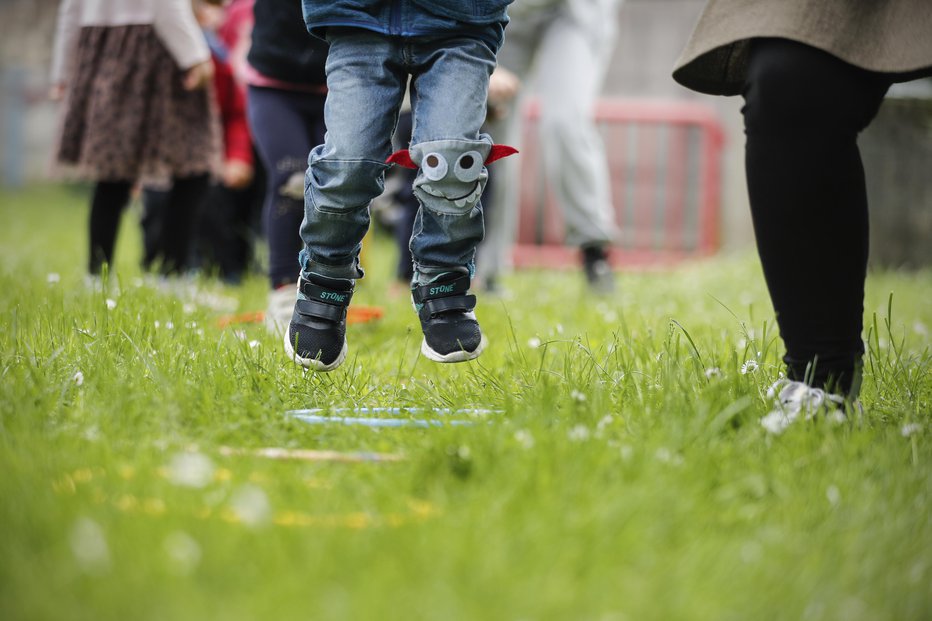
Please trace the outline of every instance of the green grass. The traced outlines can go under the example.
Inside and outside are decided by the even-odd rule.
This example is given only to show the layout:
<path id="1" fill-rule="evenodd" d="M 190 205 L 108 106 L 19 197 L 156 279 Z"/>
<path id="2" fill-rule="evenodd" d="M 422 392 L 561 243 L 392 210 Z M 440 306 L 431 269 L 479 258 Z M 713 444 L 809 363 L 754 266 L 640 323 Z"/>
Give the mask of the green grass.
<path id="1" fill-rule="evenodd" d="M 257 325 L 220 329 L 217 311 L 139 283 L 136 215 L 125 217 L 117 256 L 118 285 L 100 293 L 84 286 L 86 196 L 81 190 L 50 187 L 0 195 L 0 619 L 630 619 L 927 619 L 932 613 L 932 353 L 932 272 L 871 274 L 865 315 L 869 348 L 860 420 L 798 422 L 780 436 L 767 435 L 757 421 L 770 407 L 765 390 L 778 377 L 782 350 L 757 262 L 750 253 L 661 272 L 621 274 L 618 294 L 607 300 L 588 298 L 577 273 L 520 272 L 506 281 L 512 298 L 480 297 L 479 315 L 491 345 L 477 362 L 441 367 L 418 357 L 419 330 L 408 300 L 385 297 L 394 254 L 388 241 L 375 239 L 365 258 L 369 273 L 353 303 L 385 306 L 382 322 L 351 326 L 348 363 L 331 374 L 304 373 L 285 359 L 278 341 Z M 466 427 L 386 429 L 309 425 L 284 416 L 290 408 L 358 406 L 489 408 L 501 411 Z M 359 463 L 280 461 L 224 453 L 222 448 L 278 447 L 396 454 L 401 461 Z M 256 276 L 237 289 L 202 281 L 201 289 L 233 299 L 241 312 L 264 306 L 264 281 Z M 204 476 L 197 487 L 178 484 L 184 474 Z"/>

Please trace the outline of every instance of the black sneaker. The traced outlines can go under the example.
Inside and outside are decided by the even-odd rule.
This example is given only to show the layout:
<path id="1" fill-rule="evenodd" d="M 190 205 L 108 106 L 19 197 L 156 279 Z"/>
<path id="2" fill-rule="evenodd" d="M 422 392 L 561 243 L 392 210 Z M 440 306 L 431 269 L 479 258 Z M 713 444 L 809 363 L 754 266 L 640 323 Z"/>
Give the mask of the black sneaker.
<path id="1" fill-rule="evenodd" d="M 320 371 L 330 371 L 339 366 L 346 358 L 347 346 L 345 335 L 347 308 L 353 295 L 353 283 L 348 280 L 313 276 L 311 280 L 300 277 L 298 283 L 298 293 L 289 327 L 285 332 L 284 346 L 287 355 L 302 366 Z"/>
<path id="2" fill-rule="evenodd" d="M 449 273 L 428 284 L 416 287 L 412 291 L 412 298 L 420 320 L 424 336 L 421 351 L 424 356 L 436 362 L 451 363 L 474 359 L 480 355 L 486 343 L 474 313 L 477 298 L 473 295 L 467 295 L 470 285 L 470 278 L 464 274 Z"/>
<path id="3" fill-rule="evenodd" d="M 603 246 L 594 245 L 582 247 L 582 258 L 585 275 L 588 285 L 594 292 L 607 294 L 615 291 L 614 273 L 610 264 L 607 249 Z"/>

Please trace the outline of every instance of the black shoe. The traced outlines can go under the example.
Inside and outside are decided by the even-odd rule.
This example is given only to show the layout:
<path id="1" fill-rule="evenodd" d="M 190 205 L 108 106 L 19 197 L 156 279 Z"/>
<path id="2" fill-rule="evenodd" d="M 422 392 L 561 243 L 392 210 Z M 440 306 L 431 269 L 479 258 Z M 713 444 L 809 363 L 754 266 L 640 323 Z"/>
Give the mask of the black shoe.
<path id="1" fill-rule="evenodd" d="M 589 288 L 598 293 L 612 293 L 615 289 L 614 273 L 610 264 L 607 249 L 603 246 L 584 246 L 582 250 L 582 258 L 585 275 Z"/>
<path id="2" fill-rule="evenodd" d="M 485 341 L 473 311 L 476 304 L 476 296 L 467 294 L 470 286 L 470 278 L 464 274 L 449 273 L 428 284 L 416 287 L 412 291 L 412 298 L 420 320 L 424 337 L 421 349 L 422 354 L 435 362 L 448 363 L 459 362 L 473 359 L 479 356 L 484 348 Z"/>
<path id="3" fill-rule="evenodd" d="M 345 335 L 347 309 L 353 294 L 353 282 L 348 280 L 313 276 L 311 280 L 300 277 L 298 283 L 298 293 L 289 328 L 285 331 L 284 347 L 287 355 L 302 366 L 320 371 L 330 371 L 339 366 L 346 358 L 347 346 Z"/>

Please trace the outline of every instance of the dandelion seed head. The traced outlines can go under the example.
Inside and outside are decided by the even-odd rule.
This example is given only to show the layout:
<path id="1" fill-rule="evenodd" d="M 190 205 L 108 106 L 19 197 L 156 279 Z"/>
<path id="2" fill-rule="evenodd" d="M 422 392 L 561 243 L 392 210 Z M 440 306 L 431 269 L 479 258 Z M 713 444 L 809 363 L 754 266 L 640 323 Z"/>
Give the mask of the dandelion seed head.
<path id="1" fill-rule="evenodd" d="M 240 488 L 234 495 L 230 502 L 231 509 L 238 519 L 244 524 L 251 527 L 259 527 L 269 522 L 272 514 L 271 505 L 265 492 L 255 484 L 247 484 Z"/>
<path id="2" fill-rule="evenodd" d="M 70 537 L 70 546 L 76 562 L 82 570 L 91 573 L 99 573 L 108 569 L 110 565 L 110 554 L 109 549 L 104 531 L 98 523 L 88 517 L 82 517 L 73 526 Z"/>
<path id="3" fill-rule="evenodd" d="M 597 424 L 597 430 L 601 432 L 603 430 L 614 422 L 614 418 L 611 414 L 607 414 L 601 418 Z"/>
<path id="4" fill-rule="evenodd" d="M 676 466 L 682 465 L 683 461 L 682 456 L 665 447 L 659 447 L 655 453 L 655 457 L 659 462 Z"/>
<path id="5" fill-rule="evenodd" d="M 198 566 L 202 556 L 201 547 L 195 539 L 184 531 L 175 531 L 166 536 L 163 542 L 163 549 L 170 563 L 172 569 L 175 573 L 185 576 L 190 575 Z"/>
<path id="6" fill-rule="evenodd" d="M 742 561 L 747 564 L 753 564 L 759 561 L 763 555 L 763 550 L 761 544 L 755 541 L 749 541 L 744 543 L 740 550 L 740 556 Z"/>
<path id="7" fill-rule="evenodd" d="M 215 467 L 212 461 L 206 456 L 200 453 L 192 452 L 177 453 L 172 459 L 168 467 L 169 479 L 177 485 L 185 487 L 202 488 L 208 485 L 213 478 Z"/>
<path id="8" fill-rule="evenodd" d="M 535 441 L 529 430 L 521 429 L 514 433 L 514 438 L 519 445 L 526 450 L 533 448 Z"/>

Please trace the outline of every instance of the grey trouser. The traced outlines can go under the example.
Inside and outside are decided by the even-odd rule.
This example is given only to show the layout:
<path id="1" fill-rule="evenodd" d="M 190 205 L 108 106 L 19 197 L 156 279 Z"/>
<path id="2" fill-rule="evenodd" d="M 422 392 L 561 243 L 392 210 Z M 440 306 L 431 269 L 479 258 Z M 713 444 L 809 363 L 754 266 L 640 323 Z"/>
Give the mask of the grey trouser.
<path id="1" fill-rule="evenodd" d="M 576 246 L 605 245 L 613 241 L 617 233 L 610 193 L 609 173 L 603 144 L 593 120 L 592 110 L 602 86 L 616 35 L 616 17 L 619 0 L 559 0 L 552 2 L 516 2 L 509 10 L 511 21 L 506 30 L 506 41 L 498 56 L 498 65 L 515 73 L 526 85 L 532 78 L 541 103 L 540 141 L 545 174 L 563 212 L 567 230 L 567 244 Z M 499 162 L 494 171 L 486 240 L 479 248 L 478 269 L 482 277 L 496 274 L 511 266 L 510 253 L 517 229 L 520 156 Z M 496 142 L 521 147 L 521 97 L 511 102 L 504 117 L 488 123 L 486 129 Z"/>

